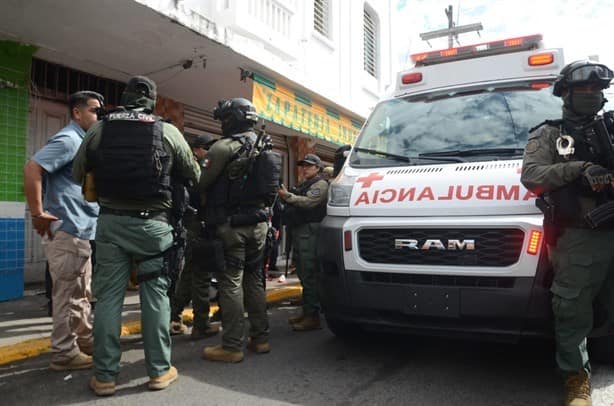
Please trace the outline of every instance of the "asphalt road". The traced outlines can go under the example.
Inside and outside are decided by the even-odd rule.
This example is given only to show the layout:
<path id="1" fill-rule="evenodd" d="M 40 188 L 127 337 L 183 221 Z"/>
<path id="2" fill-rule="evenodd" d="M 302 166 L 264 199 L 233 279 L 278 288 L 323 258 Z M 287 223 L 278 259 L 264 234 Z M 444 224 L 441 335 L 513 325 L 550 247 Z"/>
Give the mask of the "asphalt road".
<path id="1" fill-rule="evenodd" d="M 212 338 L 196 343 L 190 341 L 187 336 L 174 339 L 173 361 L 180 373 L 179 380 L 166 390 L 154 393 L 147 390 L 142 346 L 140 342 L 125 343 L 118 392 L 112 398 L 97 398 L 86 388 L 91 371 L 78 371 L 71 374 L 52 372 L 47 369 L 49 358 L 48 354 L 0 368 L 0 405 L 108 404 L 117 405 L 264 405 L 291 404 L 324 405 L 541 405 L 562 405 L 562 387 L 554 365 L 551 345 L 536 341 L 513 344 L 486 343 L 438 339 L 367 335 L 358 340 L 344 341 L 336 338 L 326 329 L 314 332 L 297 333 L 291 332 L 286 320 L 290 309 L 286 307 L 271 309 L 272 353 L 264 355 L 248 354 L 242 363 L 231 365 L 207 362 L 200 358 L 201 346 L 218 342 L 219 338 Z M 593 394 L 594 405 L 614 405 L 614 370 L 612 366 L 594 365 Z"/>

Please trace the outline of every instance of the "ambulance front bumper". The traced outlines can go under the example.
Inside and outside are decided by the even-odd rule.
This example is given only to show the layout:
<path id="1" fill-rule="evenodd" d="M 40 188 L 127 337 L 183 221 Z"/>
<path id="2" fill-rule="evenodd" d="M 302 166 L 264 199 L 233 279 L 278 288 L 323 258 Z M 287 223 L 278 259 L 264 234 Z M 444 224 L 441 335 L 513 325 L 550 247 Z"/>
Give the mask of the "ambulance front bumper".
<path id="1" fill-rule="evenodd" d="M 523 335 L 550 335 L 552 326 L 549 287 L 551 280 L 551 270 L 543 252 L 529 256 L 526 252 L 530 230 L 541 230 L 541 220 L 538 216 L 508 217 L 482 219 L 478 217 L 462 219 L 358 218 L 327 216 L 321 225 L 319 242 L 321 304 L 327 319 L 352 324 L 368 329 L 435 335 L 488 336 L 492 339 L 513 340 Z M 469 265 L 452 264 L 450 258 L 440 262 L 434 253 L 423 264 L 409 263 L 372 263 L 365 259 L 365 247 L 373 251 L 373 241 L 366 244 L 360 238 L 372 237 L 371 229 L 385 229 L 404 232 L 404 237 L 411 237 L 411 230 L 443 230 L 447 229 L 478 230 L 482 228 L 521 230 L 524 236 L 521 241 L 515 241 L 521 250 L 516 261 L 505 266 L 479 265 L 479 258 Z M 394 241 L 377 241 L 375 257 L 386 262 L 386 257 L 380 254 Z M 462 263 L 472 256 L 458 257 Z"/>

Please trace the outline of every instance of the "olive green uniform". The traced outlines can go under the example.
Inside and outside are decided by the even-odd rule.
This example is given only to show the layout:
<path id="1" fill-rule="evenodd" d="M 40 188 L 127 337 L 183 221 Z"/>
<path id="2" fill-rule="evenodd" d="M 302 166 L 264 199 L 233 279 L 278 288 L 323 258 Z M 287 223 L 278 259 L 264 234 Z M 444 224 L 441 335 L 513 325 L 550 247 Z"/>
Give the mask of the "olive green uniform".
<path id="1" fill-rule="evenodd" d="M 551 287 L 557 349 L 556 358 L 560 370 L 567 375 L 575 373 L 583 368 L 590 372 L 590 368 L 586 346 L 586 338 L 593 328 L 593 303 L 596 299 L 609 312 L 611 322 L 614 314 L 614 251 L 611 246 L 614 239 L 614 230 L 591 230 L 583 220 L 585 214 L 597 205 L 595 200 L 589 196 L 579 195 L 574 197 L 578 200 L 577 215 L 563 228 L 555 244 L 548 247 L 555 272 L 554 280 Z M 531 134 L 525 150 L 521 180 L 527 188 L 537 194 L 548 193 L 577 181 L 582 175 L 586 162 L 565 158 L 557 152 L 556 141 L 560 135 L 560 129 L 551 125 L 543 125 Z"/>
<path id="2" fill-rule="evenodd" d="M 263 282 L 262 268 L 264 263 L 263 255 L 267 230 L 267 222 L 234 227 L 227 222 L 216 226 L 216 236 L 223 241 L 225 264 L 225 269 L 217 274 L 220 307 L 222 312 L 222 345 L 224 349 L 232 351 L 242 351 L 245 331 L 244 312 L 247 311 L 250 325 L 249 332 L 252 342 L 257 343 L 268 342 L 269 326 L 266 311 L 266 297 Z M 200 181 L 201 200 L 205 202 L 208 189 L 220 176 L 228 176 L 233 157 L 241 148 L 241 142 L 232 138 L 222 138 L 211 147 L 208 154 L 209 167 L 203 170 Z M 255 140 L 255 133 L 249 132 L 244 134 Z"/>
<path id="3" fill-rule="evenodd" d="M 302 285 L 303 291 L 303 315 L 319 314 L 320 310 L 320 304 L 318 288 L 318 274 L 317 247 L 319 236 L 320 222 L 308 222 L 300 224 L 291 227 L 291 234 L 297 273 Z M 324 178 L 314 183 L 305 191 L 304 195 L 289 193 L 284 200 L 289 205 L 305 211 L 321 209 L 321 206 L 326 204 L 328 193 L 328 183 Z M 300 189 L 301 185 L 297 187 Z"/>
<path id="4" fill-rule="evenodd" d="M 120 341 L 122 307 L 133 260 L 139 262 L 139 276 L 161 272 L 163 265 L 163 257 L 143 260 L 160 254 L 171 246 L 173 241 L 172 227 L 162 215 L 144 218 L 127 215 L 106 214 L 102 213 L 98 220 L 96 242 L 96 265 L 93 272 L 92 289 L 97 301 L 94 325 L 94 362 L 96 379 L 100 382 L 113 382 L 118 374 L 121 354 Z M 160 276 L 139 283 L 142 331 L 147 370 L 150 378 L 156 378 L 167 372 L 171 366 L 171 342 L 169 333 L 170 309 L 167 291 L 171 282 L 168 277 Z M 181 133 L 172 124 L 162 123 L 164 146 L 171 156 L 171 175 L 197 182 L 200 173 L 200 169 Z M 82 183 L 85 173 L 91 169 L 92 162 L 87 157 L 100 146 L 103 121 L 91 127 L 74 160 L 73 173 L 75 181 Z M 122 212 L 150 211 L 161 213 L 172 208 L 172 200 L 150 199 L 142 201 L 121 201 L 99 197 L 100 207 Z"/>

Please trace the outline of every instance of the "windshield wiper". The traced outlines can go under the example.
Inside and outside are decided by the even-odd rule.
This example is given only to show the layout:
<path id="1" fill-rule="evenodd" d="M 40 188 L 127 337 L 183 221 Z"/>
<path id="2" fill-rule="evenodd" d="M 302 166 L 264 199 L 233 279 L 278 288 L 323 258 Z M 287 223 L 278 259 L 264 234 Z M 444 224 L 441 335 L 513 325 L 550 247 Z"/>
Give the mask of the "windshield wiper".
<path id="1" fill-rule="evenodd" d="M 393 154 L 383 151 L 358 147 L 353 148 L 355 151 L 369 153 L 375 155 L 381 155 L 390 158 L 409 163 L 410 162 L 410 158 L 406 156 L 404 156 Z"/>
<path id="2" fill-rule="evenodd" d="M 456 156 L 460 157 L 465 156 L 493 155 L 521 155 L 524 153 L 524 149 L 520 148 L 485 148 L 481 149 L 456 150 L 448 151 L 442 151 L 430 152 L 422 153 L 417 156 L 422 157 L 428 157 L 451 156 Z"/>

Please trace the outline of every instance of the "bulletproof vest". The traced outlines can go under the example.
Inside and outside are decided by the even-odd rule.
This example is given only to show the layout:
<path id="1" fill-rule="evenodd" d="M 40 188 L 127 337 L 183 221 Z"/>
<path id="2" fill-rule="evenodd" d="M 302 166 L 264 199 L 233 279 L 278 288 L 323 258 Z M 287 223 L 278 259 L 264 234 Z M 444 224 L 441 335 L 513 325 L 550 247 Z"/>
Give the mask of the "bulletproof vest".
<path id="1" fill-rule="evenodd" d="M 320 205 L 310 209 L 306 209 L 295 207 L 296 213 L 292 215 L 297 217 L 294 221 L 295 224 L 318 223 L 322 221 L 326 215 L 326 201 L 323 201 Z M 294 195 L 306 196 L 310 188 L 319 181 L 325 179 L 320 175 L 318 175 L 302 183 L 293 190 Z"/>
<path id="2" fill-rule="evenodd" d="M 573 182 L 548 194 L 557 208 L 556 213 L 556 223 L 561 226 L 570 225 L 583 225 L 583 220 L 577 217 L 581 214 L 580 205 L 578 199 L 581 197 L 592 199 L 599 205 L 613 199 L 612 193 L 608 191 L 604 192 L 594 192 L 587 184 L 583 183 L 583 177 L 581 176 Z M 559 162 L 574 161 L 588 161 L 602 166 L 606 168 L 611 168 L 614 163 L 611 156 L 600 141 L 599 136 L 593 126 L 584 126 L 578 127 L 559 119 L 559 121 L 547 124 L 557 123 L 560 129 L 562 124 L 564 134 L 572 137 L 574 141 L 574 153 L 568 160 L 559 156 Z"/>
<path id="3" fill-rule="evenodd" d="M 163 139 L 163 128 L 162 123 L 158 117 L 150 114 L 129 110 L 108 113 L 102 124 L 102 130 L 99 147 L 93 154 L 93 167 L 97 193 L 101 197 L 112 199 L 133 201 L 135 200 L 152 199 L 171 200 L 171 179 L 170 175 L 171 155 L 166 151 Z"/>
<path id="4" fill-rule="evenodd" d="M 213 184 L 207 196 L 207 223 L 212 224 L 224 224 L 229 216 L 256 208 L 267 206 L 271 204 L 279 187 L 281 171 L 281 155 L 272 151 L 266 150 L 252 151 L 255 147 L 252 140 L 244 133 L 231 137 L 242 144 L 239 150 L 234 153 L 222 174 Z"/>

